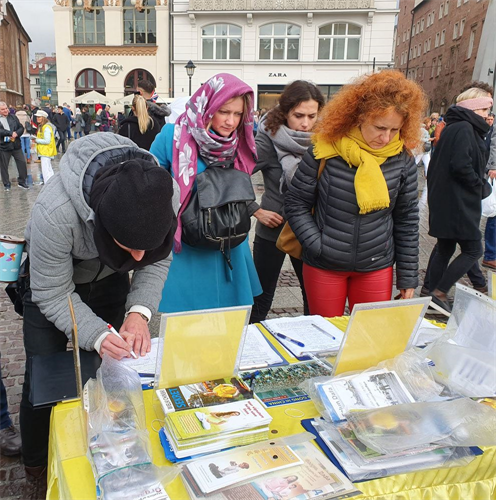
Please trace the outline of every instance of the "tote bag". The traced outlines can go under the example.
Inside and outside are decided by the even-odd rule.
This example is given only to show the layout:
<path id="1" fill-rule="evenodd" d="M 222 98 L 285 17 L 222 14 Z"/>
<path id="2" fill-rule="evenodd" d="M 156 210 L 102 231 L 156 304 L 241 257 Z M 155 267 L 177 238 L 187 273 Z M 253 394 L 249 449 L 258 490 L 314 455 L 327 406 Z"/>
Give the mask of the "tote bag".
<path id="1" fill-rule="evenodd" d="M 496 190 L 494 184 L 494 180 L 492 179 L 488 181 L 492 189 L 491 194 L 482 200 L 481 204 L 482 206 L 482 216 L 487 217 L 496 217 Z"/>
<path id="2" fill-rule="evenodd" d="M 288 222 L 286 222 L 276 242 L 276 247 L 280 250 L 294 258 L 301 259 L 302 253 L 302 247 L 296 236 L 292 230 Z M 317 178 L 318 181 L 325 167 L 326 162 L 326 158 L 322 158 L 319 167 Z"/>

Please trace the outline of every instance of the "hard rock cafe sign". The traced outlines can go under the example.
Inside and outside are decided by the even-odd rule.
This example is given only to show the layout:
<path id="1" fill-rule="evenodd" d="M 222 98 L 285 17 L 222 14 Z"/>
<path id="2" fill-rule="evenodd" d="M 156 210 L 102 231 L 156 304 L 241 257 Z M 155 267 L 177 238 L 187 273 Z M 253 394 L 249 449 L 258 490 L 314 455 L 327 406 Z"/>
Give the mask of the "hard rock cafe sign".
<path id="1" fill-rule="evenodd" d="M 102 69 L 107 71 L 110 76 L 116 76 L 119 72 L 123 70 L 123 67 L 114 62 L 112 62 L 105 65 L 103 65 Z"/>

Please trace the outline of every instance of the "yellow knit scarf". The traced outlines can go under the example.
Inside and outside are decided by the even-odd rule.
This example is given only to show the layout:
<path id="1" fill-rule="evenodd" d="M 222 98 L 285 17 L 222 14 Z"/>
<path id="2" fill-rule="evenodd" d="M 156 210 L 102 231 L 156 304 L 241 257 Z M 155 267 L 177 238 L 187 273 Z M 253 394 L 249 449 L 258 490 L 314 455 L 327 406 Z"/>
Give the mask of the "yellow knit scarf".
<path id="1" fill-rule="evenodd" d="M 388 158 L 399 154 L 403 150 L 404 144 L 398 133 L 389 144 L 380 149 L 372 149 L 364 140 L 359 128 L 355 127 L 345 136 L 335 142 L 327 143 L 319 134 L 313 137 L 315 159 L 330 158 L 340 156 L 352 167 L 357 167 L 354 183 L 357 201 L 361 215 L 377 210 L 388 208 L 390 203 L 389 193 L 385 179 L 380 167 Z"/>

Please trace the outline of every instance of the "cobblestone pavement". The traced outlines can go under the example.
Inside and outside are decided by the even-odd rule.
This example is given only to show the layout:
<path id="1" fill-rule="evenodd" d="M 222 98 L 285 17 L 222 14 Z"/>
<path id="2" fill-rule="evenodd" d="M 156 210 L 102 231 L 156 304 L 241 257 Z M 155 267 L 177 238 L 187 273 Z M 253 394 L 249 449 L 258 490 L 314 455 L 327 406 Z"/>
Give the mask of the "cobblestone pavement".
<path id="1" fill-rule="evenodd" d="M 4 286 L 0 286 L 0 346 L 2 375 L 7 391 L 11 415 L 16 426 L 18 426 L 18 416 L 25 361 L 22 336 L 22 322 L 15 312 L 5 293 Z M 7 234 L 22 236 L 33 204 L 42 186 L 36 184 L 28 191 L 21 190 L 14 185 L 9 193 L 0 190 L 0 234 Z M 291 267 L 288 258 L 281 273 L 273 306 L 269 316 L 297 316 L 303 313 L 301 295 L 297 279 Z M 18 500 L 28 498 L 23 467 L 21 459 L 0 457 L 0 499 Z M 425 183 L 419 168 L 421 220 L 420 225 L 420 270 L 422 279 L 434 241 L 427 234 L 428 226 Z M 262 194 L 263 188 L 261 174 L 256 174 L 253 179 L 258 198 Z M 157 334 L 159 321 L 157 315 L 151 323 L 152 334 Z M 33 178 L 37 180 L 38 164 L 32 164 Z M 58 171 L 58 160 L 54 160 L 54 170 Z M 11 175 L 16 171 L 13 164 L 10 169 Z M 462 282 L 469 285 L 465 277 Z"/>

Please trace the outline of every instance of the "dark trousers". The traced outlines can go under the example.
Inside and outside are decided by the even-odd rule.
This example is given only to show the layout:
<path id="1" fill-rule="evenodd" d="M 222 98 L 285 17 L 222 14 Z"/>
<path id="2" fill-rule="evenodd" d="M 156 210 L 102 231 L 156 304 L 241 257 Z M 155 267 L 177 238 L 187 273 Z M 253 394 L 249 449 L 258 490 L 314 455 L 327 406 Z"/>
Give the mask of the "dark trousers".
<path id="1" fill-rule="evenodd" d="M 29 401 L 30 381 L 30 376 L 27 362 L 20 406 L 20 426 L 22 441 L 22 450 L 24 465 L 31 467 L 43 466 L 47 464 L 49 431 L 51 408 L 43 408 L 35 409 Z M 97 316 L 112 324 L 118 329 L 123 323 L 125 312 L 125 303 L 129 290 L 129 277 L 127 273 L 123 275 L 114 274 L 102 280 L 82 285 L 76 285 L 75 291 Z M 32 302 L 30 289 L 24 297 L 24 319 L 23 328 L 26 359 L 35 355 L 46 355 L 66 351 L 68 339 L 65 333 L 58 330 L 41 312 L 37 305 Z"/>
<path id="2" fill-rule="evenodd" d="M 272 304 L 279 276 L 286 254 L 278 249 L 275 242 L 264 239 L 256 235 L 254 240 L 253 251 L 253 255 L 254 261 L 263 291 L 262 294 L 254 298 L 254 303 L 250 319 L 250 323 L 255 323 L 265 320 Z M 298 278 L 302 293 L 304 305 L 304 314 L 309 315 L 308 304 L 303 282 L 302 261 L 291 257 L 292 266 Z"/>
<path id="3" fill-rule="evenodd" d="M 480 288 L 486 286 L 486 279 L 480 268 L 478 261 L 476 261 L 470 269 L 466 273 L 470 281 L 474 287 L 478 287 Z M 430 255 L 427 268 L 423 286 L 430 291 L 434 290 L 430 285 L 431 280 L 430 275 L 432 266 L 432 262 L 438 250 L 437 242 Z"/>
<path id="4" fill-rule="evenodd" d="M 11 157 L 14 157 L 16 164 L 18 172 L 18 181 L 23 184 L 26 182 L 27 176 L 27 171 L 26 160 L 22 149 L 15 149 L 8 151 L 4 150 L 0 150 L 0 168 L 2 181 L 5 186 L 10 186 L 10 179 L 8 171 L 9 163 Z"/>
<path id="5" fill-rule="evenodd" d="M 66 131 L 62 131 L 58 129 L 57 131 L 59 135 L 59 138 L 56 147 L 58 151 L 60 144 L 62 147 L 62 152 L 65 153 L 66 149 L 67 133 L 67 129 Z"/>
<path id="6" fill-rule="evenodd" d="M 8 404 L 6 390 L 3 381 L 1 377 L 1 367 L 0 370 L 0 429 L 4 429 L 10 427 L 12 423 L 8 409 Z"/>
<path id="7" fill-rule="evenodd" d="M 429 277 L 430 282 L 429 285 L 430 290 L 437 289 L 444 293 L 448 293 L 451 288 L 464 274 L 468 272 L 482 255 L 482 245 L 481 240 L 464 240 L 442 239 L 437 239 L 437 250 L 432 259 Z M 457 243 L 461 247 L 461 253 L 450 264 L 449 261 L 455 252 Z"/>

